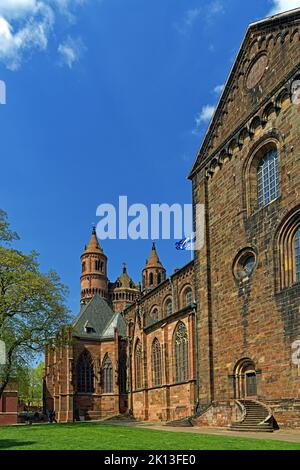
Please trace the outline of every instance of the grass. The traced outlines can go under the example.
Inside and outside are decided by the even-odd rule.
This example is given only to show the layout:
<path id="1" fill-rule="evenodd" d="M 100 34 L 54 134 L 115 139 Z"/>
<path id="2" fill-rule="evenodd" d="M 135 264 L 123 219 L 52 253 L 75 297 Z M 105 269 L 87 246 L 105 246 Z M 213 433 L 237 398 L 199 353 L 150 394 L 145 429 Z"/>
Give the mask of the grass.
<path id="1" fill-rule="evenodd" d="M 250 439 L 231 436 L 224 436 L 206 435 L 191 433 L 161 431 L 121 426 L 106 425 L 93 423 L 80 423 L 76 424 L 61 424 L 29 426 L 0 427 L 0 450 L 300 450 L 300 443 L 292 443 L 262 439 Z"/>

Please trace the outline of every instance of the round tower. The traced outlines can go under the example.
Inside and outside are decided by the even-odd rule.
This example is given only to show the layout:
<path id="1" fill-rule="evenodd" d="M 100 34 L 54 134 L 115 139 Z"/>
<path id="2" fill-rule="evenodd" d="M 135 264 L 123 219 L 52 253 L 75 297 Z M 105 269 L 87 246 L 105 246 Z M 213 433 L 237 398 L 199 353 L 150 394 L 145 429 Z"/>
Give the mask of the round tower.
<path id="1" fill-rule="evenodd" d="M 143 291 L 146 292 L 156 287 L 163 282 L 166 278 L 166 271 L 159 259 L 156 249 L 155 243 L 153 243 L 151 252 L 150 256 L 148 260 L 146 260 L 146 265 L 143 271 L 142 276 Z"/>
<path id="2" fill-rule="evenodd" d="M 81 303 L 85 303 L 92 299 L 94 295 L 98 294 L 102 297 L 108 300 L 108 290 L 107 267 L 107 258 L 102 249 L 97 238 L 95 226 L 93 227 L 91 239 L 81 256 L 81 265 L 82 269 L 81 280 Z"/>

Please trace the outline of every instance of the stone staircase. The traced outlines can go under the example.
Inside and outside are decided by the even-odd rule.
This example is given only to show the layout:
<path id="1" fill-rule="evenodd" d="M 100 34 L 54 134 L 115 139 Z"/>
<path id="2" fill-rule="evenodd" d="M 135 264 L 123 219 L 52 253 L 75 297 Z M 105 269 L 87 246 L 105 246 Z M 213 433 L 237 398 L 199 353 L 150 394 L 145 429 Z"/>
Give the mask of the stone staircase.
<path id="1" fill-rule="evenodd" d="M 105 418 L 105 421 L 122 422 L 135 422 L 136 420 L 133 416 L 125 413 L 120 413 L 122 414 L 109 416 Z"/>
<path id="2" fill-rule="evenodd" d="M 242 411 L 242 417 L 241 421 L 232 424 L 229 429 L 233 431 L 262 432 L 274 432 L 272 413 L 267 406 L 260 402 L 252 400 L 239 400 L 235 401 Z"/>
<path id="3" fill-rule="evenodd" d="M 193 417 L 186 417 L 188 418 L 183 418 L 178 420 L 170 421 L 167 422 L 163 425 L 167 426 L 178 427 L 193 427 L 192 418 Z"/>

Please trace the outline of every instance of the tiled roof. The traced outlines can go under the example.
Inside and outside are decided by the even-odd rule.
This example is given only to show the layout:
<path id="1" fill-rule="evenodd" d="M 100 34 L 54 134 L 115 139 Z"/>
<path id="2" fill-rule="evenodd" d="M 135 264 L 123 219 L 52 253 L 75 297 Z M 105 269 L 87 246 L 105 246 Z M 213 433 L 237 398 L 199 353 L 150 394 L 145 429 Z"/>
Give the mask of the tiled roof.
<path id="1" fill-rule="evenodd" d="M 108 304 L 105 299 L 96 294 L 88 304 L 82 306 L 80 313 L 73 323 L 74 330 L 73 335 L 77 337 L 98 340 L 112 338 L 114 337 L 114 328 L 117 327 L 120 335 L 126 335 L 126 324 L 122 316 L 114 313 Z M 85 329 L 90 329 L 89 334 Z"/>

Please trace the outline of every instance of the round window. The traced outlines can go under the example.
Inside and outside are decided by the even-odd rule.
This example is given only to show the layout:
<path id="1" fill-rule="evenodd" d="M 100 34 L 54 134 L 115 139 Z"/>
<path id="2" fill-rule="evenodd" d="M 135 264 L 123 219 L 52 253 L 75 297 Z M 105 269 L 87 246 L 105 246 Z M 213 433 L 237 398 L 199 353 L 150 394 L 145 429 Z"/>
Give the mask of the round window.
<path id="1" fill-rule="evenodd" d="M 246 77 L 246 86 L 248 90 L 250 90 L 254 88 L 259 83 L 267 69 L 268 63 L 268 59 L 267 55 L 265 53 L 258 55 L 251 64 L 248 70 Z"/>
<path id="2" fill-rule="evenodd" d="M 234 263 L 234 273 L 235 277 L 239 280 L 241 280 L 249 278 L 252 274 L 255 268 L 256 264 L 256 254 L 251 250 L 244 250 L 243 252 L 238 255 Z"/>
<path id="3" fill-rule="evenodd" d="M 241 274 L 243 274 L 246 276 L 250 275 L 253 271 L 255 266 L 255 256 L 253 255 L 249 255 L 242 261 L 241 265 L 243 269 L 242 268 Z"/>

